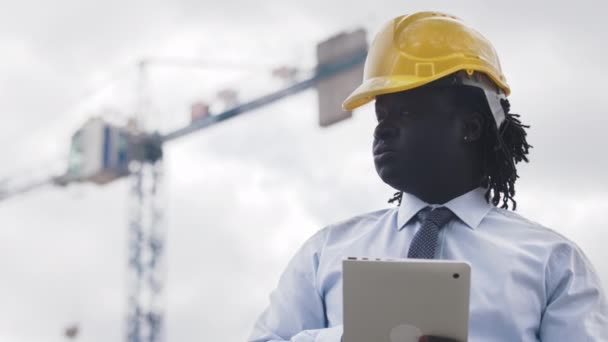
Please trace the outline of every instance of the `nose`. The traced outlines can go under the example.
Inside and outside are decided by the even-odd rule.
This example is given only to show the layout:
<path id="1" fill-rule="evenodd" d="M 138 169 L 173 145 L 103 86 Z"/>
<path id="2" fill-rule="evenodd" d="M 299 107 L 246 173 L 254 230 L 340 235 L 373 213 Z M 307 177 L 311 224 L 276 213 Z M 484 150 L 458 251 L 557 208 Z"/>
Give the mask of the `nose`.
<path id="1" fill-rule="evenodd" d="M 395 138 L 398 134 L 398 128 L 394 124 L 390 122 L 390 120 L 385 119 L 380 121 L 374 131 L 374 138 L 378 140 L 389 140 Z"/>

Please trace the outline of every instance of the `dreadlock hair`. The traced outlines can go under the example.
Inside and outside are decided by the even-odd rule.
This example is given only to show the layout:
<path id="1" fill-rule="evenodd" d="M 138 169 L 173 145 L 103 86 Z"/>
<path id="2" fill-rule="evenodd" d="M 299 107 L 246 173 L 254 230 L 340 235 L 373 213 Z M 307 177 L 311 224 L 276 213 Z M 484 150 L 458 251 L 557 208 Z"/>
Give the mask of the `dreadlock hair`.
<path id="1" fill-rule="evenodd" d="M 514 199 L 515 193 L 515 183 L 518 177 L 516 164 L 522 161 L 529 162 L 527 156 L 531 147 L 526 138 L 527 134 L 526 129 L 531 126 L 522 124 L 519 114 L 510 113 L 510 102 L 506 99 L 501 99 L 501 105 L 505 113 L 505 120 L 498 129 L 486 101 L 482 90 L 472 87 L 463 86 L 454 88 L 456 102 L 459 106 L 464 105 L 467 109 L 479 112 L 486 116 L 485 125 L 480 141 L 482 157 L 482 181 L 480 185 L 487 188 L 485 195 L 487 201 L 495 206 L 501 204 L 501 208 L 508 209 L 511 201 L 512 210 L 516 210 L 517 204 Z M 402 192 L 396 192 L 388 203 L 397 202 L 400 206 L 402 199 Z"/>

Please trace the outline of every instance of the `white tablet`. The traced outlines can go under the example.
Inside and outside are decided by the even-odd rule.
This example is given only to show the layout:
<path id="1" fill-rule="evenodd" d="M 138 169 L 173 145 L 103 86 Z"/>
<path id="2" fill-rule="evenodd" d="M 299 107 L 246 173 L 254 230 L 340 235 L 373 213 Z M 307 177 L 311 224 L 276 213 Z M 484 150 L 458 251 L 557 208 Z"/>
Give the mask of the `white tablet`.
<path id="1" fill-rule="evenodd" d="M 343 317 L 344 329 L 343 342 L 417 342 L 421 335 L 430 335 L 447 337 L 467 342 L 468 332 L 470 277 L 470 267 L 468 263 L 455 261 L 439 260 L 357 258 L 350 257 L 343 261 Z"/>

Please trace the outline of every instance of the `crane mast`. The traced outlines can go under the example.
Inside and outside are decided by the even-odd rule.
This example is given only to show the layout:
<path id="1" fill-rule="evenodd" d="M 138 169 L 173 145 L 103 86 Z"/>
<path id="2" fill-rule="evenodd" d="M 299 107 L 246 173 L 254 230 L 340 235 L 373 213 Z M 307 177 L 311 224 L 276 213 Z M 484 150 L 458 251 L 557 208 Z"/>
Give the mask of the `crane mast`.
<path id="1" fill-rule="evenodd" d="M 165 301 L 163 289 L 166 272 L 165 250 L 166 226 L 164 221 L 163 204 L 163 163 L 161 159 L 138 162 L 133 165 L 133 173 L 130 178 L 129 214 L 128 239 L 129 243 L 128 286 L 127 342 L 159 342 L 164 340 L 164 328 L 165 320 L 164 313 Z"/>

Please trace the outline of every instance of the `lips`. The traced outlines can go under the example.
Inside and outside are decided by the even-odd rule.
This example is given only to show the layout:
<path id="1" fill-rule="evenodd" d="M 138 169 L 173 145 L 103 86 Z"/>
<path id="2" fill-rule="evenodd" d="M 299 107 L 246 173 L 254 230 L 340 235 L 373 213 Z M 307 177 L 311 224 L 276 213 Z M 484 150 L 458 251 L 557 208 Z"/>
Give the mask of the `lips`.
<path id="1" fill-rule="evenodd" d="M 386 145 L 382 145 L 384 144 L 376 146 L 373 150 L 373 154 L 376 156 L 379 156 L 386 153 L 394 153 L 397 151 L 392 148 Z"/>
<path id="2" fill-rule="evenodd" d="M 378 154 L 374 154 L 374 159 L 375 163 L 383 164 L 384 163 L 391 161 L 395 161 L 399 159 L 396 152 L 392 151 L 386 151 Z"/>
<path id="3" fill-rule="evenodd" d="M 383 164 L 388 162 L 392 160 L 393 161 L 399 159 L 397 155 L 397 151 L 394 149 L 386 145 L 382 144 L 377 146 L 373 149 L 374 160 L 376 164 Z"/>

